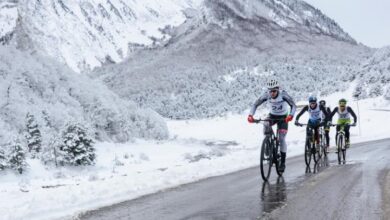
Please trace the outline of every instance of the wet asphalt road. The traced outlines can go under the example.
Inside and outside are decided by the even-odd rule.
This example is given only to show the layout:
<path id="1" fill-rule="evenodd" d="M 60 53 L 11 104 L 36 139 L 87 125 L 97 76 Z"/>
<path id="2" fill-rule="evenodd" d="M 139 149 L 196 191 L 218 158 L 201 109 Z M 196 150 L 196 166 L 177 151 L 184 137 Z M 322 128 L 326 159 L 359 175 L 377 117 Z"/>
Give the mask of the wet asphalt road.
<path id="1" fill-rule="evenodd" d="M 102 220 L 115 219 L 119 220 L 182 219 L 276 219 L 390 219 L 390 139 L 353 145 L 347 152 L 347 162 L 343 165 L 338 165 L 336 155 L 332 152 L 327 161 L 323 160 L 320 166 L 307 169 L 302 156 L 292 158 L 288 158 L 286 171 L 282 178 L 277 178 L 276 173 L 273 169 L 269 183 L 264 183 L 261 178 L 258 167 L 249 169 L 223 176 L 211 178 L 183 186 L 100 209 L 84 213 L 75 219 L 87 219 Z"/>

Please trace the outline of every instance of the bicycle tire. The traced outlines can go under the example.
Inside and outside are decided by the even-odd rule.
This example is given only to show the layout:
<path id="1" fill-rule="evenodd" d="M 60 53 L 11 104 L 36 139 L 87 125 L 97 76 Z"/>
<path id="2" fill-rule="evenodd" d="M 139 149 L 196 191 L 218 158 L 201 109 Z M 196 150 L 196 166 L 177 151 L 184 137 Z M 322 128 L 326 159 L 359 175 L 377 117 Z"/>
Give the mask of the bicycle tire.
<path id="1" fill-rule="evenodd" d="M 261 175 L 264 181 L 268 181 L 268 179 L 270 175 L 273 162 L 273 155 L 271 145 L 269 138 L 265 138 L 263 141 L 260 156 L 260 167 Z M 268 152 L 268 157 L 266 154 L 267 150 Z M 268 160 L 268 164 L 266 163 Z"/>
<path id="2" fill-rule="evenodd" d="M 305 152 L 304 154 L 306 166 L 309 167 L 311 162 L 311 141 L 307 138 L 305 145 Z"/>
<path id="3" fill-rule="evenodd" d="M 275 168 L 277 173 L 279 177 L 283 175 L 283 171 L 282 173 L 279 169 L 279 166 L 281 162 L 281 156 L 279 150 L 279 146 L 278 144 L 274 142 L 275 146 L 273 148 L 274 156 L 273 160 L 274 158 Z"/>
<path id="4" fill-rule="evenodd" d="M 315 145 L 315 143 L 312 143 L 311 145 L 311 149 L 312 155 L 315 165 L 319 162 L 319 158 L 318 151 Z"/>
<path id="5" fill-rule="evenodd" d="M 342 153 L 343 149 L 342 151 L 342 146 L 344 143 L 344 135 L 340 134 L 338 136 L 337 148 L 338 154 L 338 163 L 341 164 L 341 160 L 343 152 Z"/>
<path id="6" fill-rule="evenodd" d="M 343 158 L 343 164 L 347 163 L 346 162 L 346 151 L 348 150 L 344 149 L 342 150 Z"/>

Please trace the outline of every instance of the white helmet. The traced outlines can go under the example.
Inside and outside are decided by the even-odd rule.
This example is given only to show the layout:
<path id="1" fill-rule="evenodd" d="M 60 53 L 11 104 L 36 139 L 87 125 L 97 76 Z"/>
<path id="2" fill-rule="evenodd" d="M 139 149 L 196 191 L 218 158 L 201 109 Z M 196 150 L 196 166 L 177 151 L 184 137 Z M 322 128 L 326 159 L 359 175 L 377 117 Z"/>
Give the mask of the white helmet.
<path id="1" fill-rule="evenodd" d="M 268 89 L 272 89 L 278 87 L 279 87 L 279 83 L 276 79 L 272 78 L 268 80 L 267 84 L 266 84 Z"/>

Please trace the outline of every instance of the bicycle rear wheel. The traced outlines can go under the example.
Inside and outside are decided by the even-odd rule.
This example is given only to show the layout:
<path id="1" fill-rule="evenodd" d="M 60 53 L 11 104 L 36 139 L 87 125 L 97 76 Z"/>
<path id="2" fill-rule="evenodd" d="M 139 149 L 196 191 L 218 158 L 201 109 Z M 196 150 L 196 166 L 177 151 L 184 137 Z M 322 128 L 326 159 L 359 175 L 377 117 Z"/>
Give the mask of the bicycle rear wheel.
<path id="1" fill-rule="evenodd" d="M 270 141 L 269 138 L 265 138 L 263 141 L 260 156 L 260 167 L 261 175 L 264 181 L 268 181 L 268 179 L 270 175 L 273 162 L 273 154 Z"/>
<path id="2" fill-rule="evenodd" d="M 277 143 L 273 142 L 275 143 L 272 144 L 272 149 L 274 149 L 274 158 L 273 158 L 274 160 L 276 172 L 277 172 L 278 176 L 282 176 L 283 174 L 284 173 L 280 171 L 279 168 L 281 161 L 281 155 L 279 151 L 279 147 Z M 274 144 L 277 146 L 273 146 Z"/>
<path id="3" fill-rule="evenodd" d="M 304 153 L 305 158 L 305 162 L 308 167 L 310 166 L 311 159 L 312 157 L 311 142 L 308 138 L 306 141 L 305 148 L 305 155 Z"/>

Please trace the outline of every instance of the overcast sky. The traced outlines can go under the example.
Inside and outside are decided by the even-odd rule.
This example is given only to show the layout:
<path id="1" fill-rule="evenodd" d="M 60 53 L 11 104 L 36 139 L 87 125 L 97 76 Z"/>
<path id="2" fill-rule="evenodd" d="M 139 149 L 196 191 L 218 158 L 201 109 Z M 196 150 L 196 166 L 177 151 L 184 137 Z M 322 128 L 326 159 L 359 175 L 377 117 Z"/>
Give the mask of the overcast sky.
<path id="1" fill-rule="evenodd" d="M 339 25 L 357 41 L 371 47 L 381 47 L 390 45 L 390 0 L 304 0 L 320 10 L 325 14 L 336 21 Z"/>

